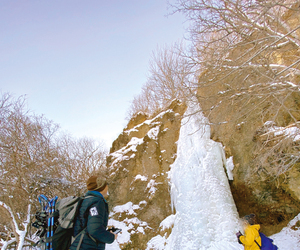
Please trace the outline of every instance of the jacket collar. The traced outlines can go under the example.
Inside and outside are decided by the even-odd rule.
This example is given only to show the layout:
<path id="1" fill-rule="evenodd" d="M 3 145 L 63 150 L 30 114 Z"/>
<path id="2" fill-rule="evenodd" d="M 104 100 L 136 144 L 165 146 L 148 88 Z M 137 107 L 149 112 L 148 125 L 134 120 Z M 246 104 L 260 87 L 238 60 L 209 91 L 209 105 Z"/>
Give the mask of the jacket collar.
<path id="1" fill-rule="evenodd" d="M 84 195 L 86 196 L 90 195 L 98 197 L 100 197 L 107 203 L 106 199 L 104 197 L 100 192 L 96 191 L 89 191 Z"/>
<path id="2" fill-rule="evenodd" d="M 260 229 L 260 225 L 259 224 L 255 224 L 253 225 L 249 225 L 249 227 L 253 228 L 259 231 Z"/>

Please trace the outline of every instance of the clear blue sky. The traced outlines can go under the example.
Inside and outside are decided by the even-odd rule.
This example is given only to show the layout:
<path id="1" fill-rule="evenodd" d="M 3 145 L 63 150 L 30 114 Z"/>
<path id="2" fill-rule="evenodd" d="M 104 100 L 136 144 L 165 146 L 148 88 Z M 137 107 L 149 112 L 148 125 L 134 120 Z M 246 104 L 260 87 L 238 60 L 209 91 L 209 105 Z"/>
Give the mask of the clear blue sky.
<path id="1" fill-rule="evenodd" d="M 8 92 L 16 96 L 26 95 L 29 109 L 38 114 L 43 114 L 47 118 L 60 125 L 61 129 L 77 137 L 85 136 L 103 140 L 108 148 L 123 129 L 127 122 L 125 118 L 131 101 L 135 95 L 139 94 L 148 74 L 148 64 L 152 53 L 159 46 L 170 45 L 181 40 L 184 35 L 184 18 L 179 14 L 166 17 L 169 11 L 166 0 L 28 0 L 0 0 L 0 89 L 2 93 Z"/>

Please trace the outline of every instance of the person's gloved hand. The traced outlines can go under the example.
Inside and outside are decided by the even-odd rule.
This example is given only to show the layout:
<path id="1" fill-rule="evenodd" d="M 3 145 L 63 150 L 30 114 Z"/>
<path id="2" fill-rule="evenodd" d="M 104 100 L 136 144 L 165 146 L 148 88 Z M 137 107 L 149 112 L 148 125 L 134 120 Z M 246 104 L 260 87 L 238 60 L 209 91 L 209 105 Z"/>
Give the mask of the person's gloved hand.
<path id="1" fill-rule="evenodd" d="M 241 238 L 239 237 L 243 235 L 242 234 L 239 230 L 238 234 L 237 232 L 236 235 L 238 239 L 238 243 L 241 244 L 242 244 L 242 243 L 239 238 Z"/>
<path id="2" fill-rule="evenodd" d="M 113 228 L 109 228 L 107 231 L 111 232 L 111 233 L 115 231 L 116 230 L 115 227 L 111 227 Z"/>
<path id="3" fill-rule="evenodd" d="M 239 231 L 240 232 L 236 233 L 237 238 L 238 238 L 243 234 Z"/>

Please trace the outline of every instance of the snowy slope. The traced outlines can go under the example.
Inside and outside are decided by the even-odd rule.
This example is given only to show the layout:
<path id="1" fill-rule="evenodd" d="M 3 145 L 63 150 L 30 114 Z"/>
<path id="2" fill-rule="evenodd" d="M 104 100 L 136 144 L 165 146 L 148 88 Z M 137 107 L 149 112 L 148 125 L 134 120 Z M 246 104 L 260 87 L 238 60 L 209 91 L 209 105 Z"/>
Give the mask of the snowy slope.
<path id="1" fill-rule="evenodd" d="M 292 220 L 291 220 L 287 227 L 283 228 L 280 233 L 275 234 L 270 237 L 274 240 L 274 243 L 278 246 L 279 250 L 299 250 L 300 248 L 300 227 L 295 227 L 296 223 L 300 221 L 300 214 L 299 214 Z"/>

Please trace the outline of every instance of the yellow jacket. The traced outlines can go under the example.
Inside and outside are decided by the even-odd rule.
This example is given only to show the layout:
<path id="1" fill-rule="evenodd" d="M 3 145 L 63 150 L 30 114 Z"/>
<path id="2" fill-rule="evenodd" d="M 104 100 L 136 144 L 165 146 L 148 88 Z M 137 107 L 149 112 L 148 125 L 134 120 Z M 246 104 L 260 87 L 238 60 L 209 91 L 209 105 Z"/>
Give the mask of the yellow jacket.
<path id="1" fill-rule="evenodd" d="M 255 239 L 260 246 L 261 246 L 261 239 L 259 235 L 259 233 L 260 225 L 256 224 L 254 225 L 248 225 L 245 230 L 245 235 L 240 236 L 239 238 L 240 242 L 244 245 L 244 249 L 247 250 L 260 250 L 259 246 L 255 243 Z"/>

